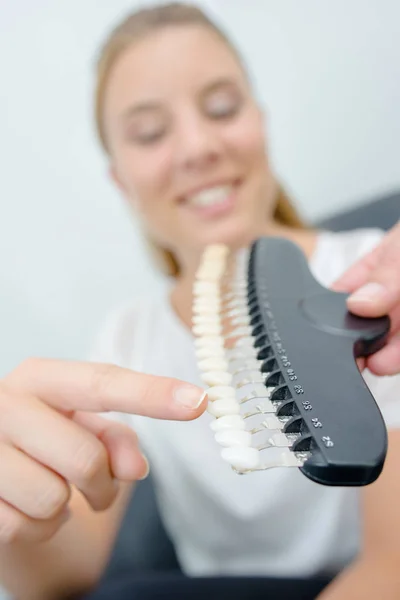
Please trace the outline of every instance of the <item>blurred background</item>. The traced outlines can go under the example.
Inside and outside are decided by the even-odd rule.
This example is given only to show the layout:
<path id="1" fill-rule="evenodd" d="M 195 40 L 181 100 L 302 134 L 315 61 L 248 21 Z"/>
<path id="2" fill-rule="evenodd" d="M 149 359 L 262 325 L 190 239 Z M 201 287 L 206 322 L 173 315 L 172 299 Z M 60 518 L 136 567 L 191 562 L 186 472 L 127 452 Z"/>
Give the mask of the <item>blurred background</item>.
<path id="1" fill-rule="evenodd" d="M 120 195 L 107 180 L 107 164 L 98 147 L 93 125 L 92 110 L 93 71 L 97 48 L 110 28 L 129 10 L 151 2 L 123 0 L 0 0 L 0 377 L 28 355 L 83 359 L 103 318 L 116 303 L 162 286 L 143 249 L 138 231 Z M 268 137 L 276 170 L 307 219 L 315 220 L 360 204 L 376 196 L 400 190 L 400 41 L 399 32 L 400 4 L 397 0 L 338 0 L 329 3 L 317 0 L 211 0 L 197 3 L 209 9 L 238 44 L 248 62 L 262 102 L 268 114 Z"/>

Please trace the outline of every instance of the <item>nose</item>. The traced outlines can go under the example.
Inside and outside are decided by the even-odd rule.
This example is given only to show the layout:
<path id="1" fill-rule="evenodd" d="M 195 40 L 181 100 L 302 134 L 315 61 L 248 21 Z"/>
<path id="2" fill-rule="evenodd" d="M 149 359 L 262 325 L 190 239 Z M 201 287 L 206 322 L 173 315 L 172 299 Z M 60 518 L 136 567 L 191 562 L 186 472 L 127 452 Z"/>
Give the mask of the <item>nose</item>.
<path id="1" fill-rule="evenodd" d="M 215 125 L 200 115 L 191 113 L 189 114 L 181 114 L 175 133 L 174 161 L 177 168 L 189 171 L 201 171 L 217 164 L 222 154 L 222 142 Z"/>

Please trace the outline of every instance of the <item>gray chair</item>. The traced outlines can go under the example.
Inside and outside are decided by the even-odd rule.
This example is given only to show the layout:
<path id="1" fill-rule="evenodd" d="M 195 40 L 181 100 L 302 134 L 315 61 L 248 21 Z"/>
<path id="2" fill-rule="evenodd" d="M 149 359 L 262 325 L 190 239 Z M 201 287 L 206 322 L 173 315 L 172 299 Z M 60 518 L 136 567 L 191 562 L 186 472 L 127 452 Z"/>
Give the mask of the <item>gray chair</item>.
<path id="1" fill-rule="evenodd" d="M 137 484 L 133 497 L 125 514 L 105 576 L 106 579 L 125 572 L 139 571 L 144 572 L 159 570 L 179 569 L 179 564 L 172 544 L 165 530 L 160 517 L 151 477 Z M 315 224 L 318 227 L 334 231 L 347 230 L 363 227 L 377 227 L 387 231 L 400 219 L 400 193 L 388 195 L 366 203 L 358 207 L 329 217 Z"/>

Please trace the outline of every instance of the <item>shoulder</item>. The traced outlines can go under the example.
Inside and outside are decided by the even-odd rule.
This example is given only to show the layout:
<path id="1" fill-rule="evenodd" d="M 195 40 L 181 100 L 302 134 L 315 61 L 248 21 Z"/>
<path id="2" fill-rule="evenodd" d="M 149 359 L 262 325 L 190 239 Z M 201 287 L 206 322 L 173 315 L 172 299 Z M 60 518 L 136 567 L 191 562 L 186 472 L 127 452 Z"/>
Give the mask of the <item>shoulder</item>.
<path id="1" fill-rule="evenodd" d="M 310 262 L 310 266 L 316 277 L 326 286 L 330 285 L 334 280 L 338 278 L 357 261 L 374 249 L 378 245 L 385 235 L 383 230 L 375 228 L 362 228 L 354 230 L 341 232 L 332 232 L 323 230 L 319 232 L 317 246 L 313 256 Z"/>

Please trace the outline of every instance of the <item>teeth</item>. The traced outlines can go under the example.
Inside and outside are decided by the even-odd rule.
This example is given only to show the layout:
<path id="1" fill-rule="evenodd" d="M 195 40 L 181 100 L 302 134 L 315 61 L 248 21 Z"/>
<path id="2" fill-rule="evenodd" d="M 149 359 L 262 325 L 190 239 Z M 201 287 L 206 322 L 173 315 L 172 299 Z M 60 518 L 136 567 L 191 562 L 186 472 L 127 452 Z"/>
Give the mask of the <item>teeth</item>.
<path id="1" fill-rule="evenodd" d="M 250 432 L 242 430 L 226 429 L 224 430 L 220 430 L 215 433 L 215 439 L 219 445 L 230 448 L 237 447 L 250 447 L 252 437 Z"/>
<path id="2" fill-rule="evenodd" d="M 218 187 L 210 188 L 202 191 L 187 198 L 187 202 L 191 205 L 196 206 L 210 206 L 214 205 L 219 204 L 225 201 L 227 197 L 231 194 L 232 190 L 232 186 L 220 186 Z"/>
<path id="3" fill-rule="evenodd" d="M 222 358 L 217 358 L 214 357 L 210 358 L 206 358 L 198 362 L 199 369 L 203 371 L 226 371 L 228 368 L 228 364 L 226 360 Z"/>
<path id="4" fill-rule="evenodd" d="M 207 409 L 209 413 L 218 418 L 229 415 L 238 415 L 240 411 L 240 407 L 238 403 L 235 399 L 231 398 L 222 398 L 208 403 Z"/>
<path id="5" fill-rule="evenodd" d="M 215 386 L 208 389 L 207 392 L 208 399 L 212 402 L 221 398 L 236 398 L 236 393 L 234 388 L 230 386 Z"/>
<path id="6" fill-rule="evenodd" d="M 231 429 L 238 430 L 245 430 L 245 422 L 243 418 L 239 415 L 226 415 L 222 416 L 214 421 L 210 423 L 210 428 L 215 432 Z"/>
<path id="7" fill-rule="evenodd" d="M 224 348 L 224 343 L 223 339 L 219 336 L 203 336 L 198 338 L 194 342 L 194 344 L 197 349 L 204 348 Z"/>
<path id="8" fill-rule="evenodd" d="M 209 323 L 207 324 L 198 324 L 193 326 L 192 330 L 195 335 L 200 336 L 207 336 L 220 335 L 222 332 L 222 326 L 218 323 Z"/>
<path id="9" fill-rule="evenodd" d="M 208 281 L 198 280 L 194 282 L 193 288 L 193 292 L 196 294 L 218 295 L 219 293 L 219 286 L 214 282 Z"/>
<path id="10" fill-rule="evenodd" d="M 232 381 L 232 376 L 230 373 L 223 371 L 209 371 L 202 373 L 202 378 L 204 382 L 207 386 L 228 386 Z"/>
<path id="11" fill-rule="evenodd" d="M 201 347 L 196 350 L 196 356 L 198 360 L 200 360 L 208 358 L 224 358 L 225 354 L 223 347 L 216 346 L 212 346 L 206 347 L 208 346 L 204 347 Z"/>
<path id="12" fill-rule="evenodd" d="M 233 467 L 239 471 L 245 471 L 257 469 L 260 465 L 260 453 L 257 449 L 249 447 L 231 447 L 227 448 L 223 448 L 221 452 L 221 457 Z"/>
<path id="13" fill-rule="evenodd" d="M 215 324 L 219 325 L 220 323 L 220 319 L 215 315 L 208 314 L 206 315 L 194 315 L 192 319 L 192 324 L 195 325 L 215 325 Z"/>
<path id="14" fill-rule="evenodd" d="M 207 315 L 213 316 L 218 310 L 218 304 L 210 302 L 196 302 L 193 306 L 193 314 L 198 316 Z"/>

